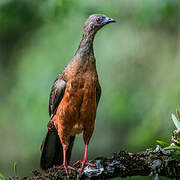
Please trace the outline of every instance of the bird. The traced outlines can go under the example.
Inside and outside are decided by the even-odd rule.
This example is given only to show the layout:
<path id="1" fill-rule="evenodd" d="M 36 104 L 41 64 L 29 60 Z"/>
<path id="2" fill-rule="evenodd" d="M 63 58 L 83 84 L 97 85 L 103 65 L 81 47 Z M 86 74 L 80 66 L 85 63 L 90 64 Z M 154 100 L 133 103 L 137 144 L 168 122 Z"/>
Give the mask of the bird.
<path id="1" fill-rule="evenodd" d="M 51 89 L 49 101 L 49 112 L 50 120 L 48 124 L 48 131 L 44 140 L 41 147 L 41 156 L 40 165 L 43 170 L 47 170 L 49 168 L 54 167 L 58 169 L 65 169 L 67 177 L 69 177 L 68 170 L 75 170 L 75 168 L 69 165 L 72 150 L 75 137 L 78 133 L 83 133 L 83 137 L 85 145 L 85 150 L 84 155 L 82 160 L 76 162 L 74 165 L 81 164 L 80 174 L 82 173 L 85 165 L 96 166 L 89 162 L 87 156 L 89 143 L 94 130 L 96 114 L 97 107 L 101 96 L 101 87 L 98 78 L 96 67 L 96 60 L 94 54 L 93 45 L 93 41 L 96 34 L 102 27 L 110 23 L 116 22 L 115 20 L 103 14 L 94 14 L 89 16 L 84 25 L 83 35 L 77 50 L 73 58 L 60 74 L 56 78 Z"/>

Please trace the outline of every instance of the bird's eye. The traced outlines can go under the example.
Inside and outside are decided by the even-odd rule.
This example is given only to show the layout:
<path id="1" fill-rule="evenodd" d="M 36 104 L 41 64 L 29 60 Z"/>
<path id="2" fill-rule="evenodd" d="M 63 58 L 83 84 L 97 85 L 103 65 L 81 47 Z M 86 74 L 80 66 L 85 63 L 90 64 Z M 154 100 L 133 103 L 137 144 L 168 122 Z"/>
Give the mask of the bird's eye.
<path id="1" fill-rule="evenodd" d="M 96 21 L 98 23 L 102 20 L 99 18 L 97 18 Z"/>

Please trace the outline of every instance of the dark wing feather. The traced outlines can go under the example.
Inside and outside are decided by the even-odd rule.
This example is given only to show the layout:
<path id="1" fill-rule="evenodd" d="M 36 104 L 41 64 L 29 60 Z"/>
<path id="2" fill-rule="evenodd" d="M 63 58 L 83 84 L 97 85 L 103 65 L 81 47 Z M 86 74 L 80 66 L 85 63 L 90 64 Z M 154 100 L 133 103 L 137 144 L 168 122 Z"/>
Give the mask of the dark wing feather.
<path id="1" fill-rule="evenodd" d="M 101 87 L 99 83 L 99 81 L 96 88 L 96 99 L 97 105 L 98 105 L 101 95 Z"/>
<path id="2" fill-rule="evenodd" d="M 54 166 L 61 165 L 63 162 L 63 148 L 57 131 L 52 131 L 48 129 L 48 132 L 44 141 L 41 147 L 41 151 L 42 151 L 40 164 L 42 169 L 46 170 Z M 52 87 L 50 95 L 49 104 L 49 114 L 51 118 L 56 114 L 56 109 L 57 111 L 58 106 L 62 99 L 64 95 L 66 84 L 66 82 L 62 79 L 59 76 L 55 81 Z M 69 141 L 69 145 L 67 151 L 66 158 L 67 156 L 67 162 L 69 163 L 73 146 L 75 136 L 71 136 Z"/>
<path id="3" fill-rule="evenodd" d="M 56 79 L 52 87 L 50 95 L 49 104 L 49 115 L 51 119 L 52 119 L 52 118 L 55 114 L 59 104 L 61 101 L 64 95 L 66 84 L 66 82 L 62 79 Z"/>

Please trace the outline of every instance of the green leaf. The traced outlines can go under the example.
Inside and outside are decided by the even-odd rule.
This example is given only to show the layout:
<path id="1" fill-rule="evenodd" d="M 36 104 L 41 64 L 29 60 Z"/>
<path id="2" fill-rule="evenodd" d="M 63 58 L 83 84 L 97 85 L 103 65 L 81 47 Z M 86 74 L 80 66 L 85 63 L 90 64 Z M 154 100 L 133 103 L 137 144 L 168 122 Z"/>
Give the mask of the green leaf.
<path id="1" fill-rule="evenodd" d="M 17 172 L 17 164 L 18 163 L 14 162 L 14 173 L 17 178 L 17 180 L 22 180 L 18 177 Z"/>
<path id="2" fill-rule="evenodd" d="M 17 163 L 15 161 L 13 167 L 15 176 L 17 176 Z"/>
<path id="3" fill-rule="evenodd" d="M 0 180 L 5 180 L 5 176 L 1 173 L 0 174 Z"/>
<path id="4" fill-rule="evenodd" d="M 180 156 L 173 152 L 171 152 L 171 155 L 175 160 L 180 161 Z"/>
<path id="5" fill-rule="evenodd" d="M 162 146 L 162 147 L 166 147 L 170 145 L 169 144 L 163 141 L 157 140 L 156 142 Z"/>
<path id="6" fill-rule="evenodd" d="M 180 121 L 178 120 L 177 119 L 175 115 L 173 114 L 171 114 L 172 119 L 177 129 L 180 130 Z"/>
<path id="7" fill-rule="evenodd" d="M 169 147 L 165 147 L 164 150 L 176 149 L 180 149 L 180 146 L 167 146 Z"/>

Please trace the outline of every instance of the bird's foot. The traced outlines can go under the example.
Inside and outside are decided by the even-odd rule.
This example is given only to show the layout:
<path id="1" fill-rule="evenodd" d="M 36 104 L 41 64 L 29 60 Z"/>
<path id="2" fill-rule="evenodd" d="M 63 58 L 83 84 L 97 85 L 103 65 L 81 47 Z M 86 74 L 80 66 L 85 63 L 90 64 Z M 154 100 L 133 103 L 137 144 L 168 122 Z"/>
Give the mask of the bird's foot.
<path id="1" fill-rule="evenodd" d="M 62 164 L 62 165 L 54 167 L 56 169 L 65 169 L 67 178 L 69 179 L 69 176 L 68 169 L 75 171 L 75 168 L 72 167 L 67 165 L 68 164 Z"/>
<path id="2" fill-rule="evenodd" d="M 96 165 L 91 163 L 86 159 L 82 159 L 84 160 L 80 160 L 73 164 L 73 166 L 75 166 L 79 164 L 81 164 L 80 174 L 81 173 L 82 173 L 85 166 L 87 164 L 90 166 L 95 167 Z"/>

